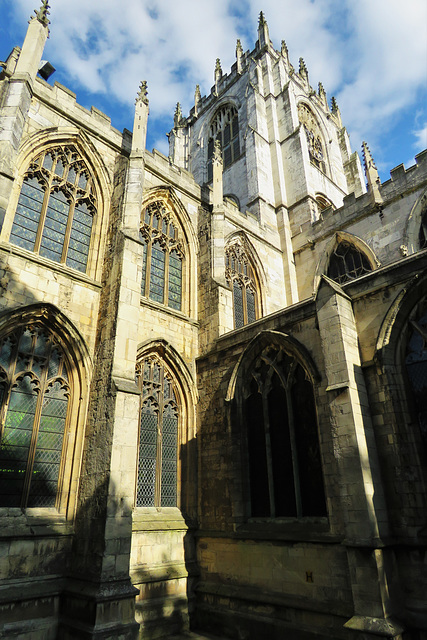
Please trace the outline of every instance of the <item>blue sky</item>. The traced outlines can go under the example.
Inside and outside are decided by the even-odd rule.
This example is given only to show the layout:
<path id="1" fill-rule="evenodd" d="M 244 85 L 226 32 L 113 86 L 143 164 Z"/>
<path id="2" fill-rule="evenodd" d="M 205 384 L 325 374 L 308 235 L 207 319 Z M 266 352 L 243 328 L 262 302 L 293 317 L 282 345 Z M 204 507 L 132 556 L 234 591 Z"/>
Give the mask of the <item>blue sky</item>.
<path id="1" fill-rule="evenodd" d="M 132 128 L 134 100 L 141 80 L 148 80 L 150 111 L 147 147 L 167 152 L 166 132 L 170 130 L 176 102 L 180 102 L 185 116 L 193 104 L 195 84 L 200 84 L 202 95 L 210 92 L 214 76 L 215 59 L 219 56 L 224 73 L 228 72 L 235 59 L 236 37 L 241 39 L 244 50 L 253 48 L 256 39 L 259 10 L 265 13 L 274 47 L 279 50 L 282 38 L 286 41 L 292 63 L 297 67 L 300 55 L 305 59 L 311 84 L 315 89 L 321 80 L 329 99 L 334 95 L 338 102 L 344 124 L 349 132 L 353 150 L 360 151 L 361 140 L 366 140 L 375 159 L 383 181 L 389 178 L 389 170 L 401 163 L 409 166 L 418 152 L 427 147 L 427 3 L 422 0 L 263 0 L 262 6 L 252 0 L 181 0 L 177 2 L 170 0 L 52 0 L 50 35 L 44 54 L 57 70 L 49 82 L 58 81 L 75 92 L 79 103 L 88 108 L 93 105 L 108 114 L 117 129 Z M 40 0 L 0 0 L 0 59 L 5 60 L 14 45 L 21 46 L 30 16 L 41 4 Z"/>

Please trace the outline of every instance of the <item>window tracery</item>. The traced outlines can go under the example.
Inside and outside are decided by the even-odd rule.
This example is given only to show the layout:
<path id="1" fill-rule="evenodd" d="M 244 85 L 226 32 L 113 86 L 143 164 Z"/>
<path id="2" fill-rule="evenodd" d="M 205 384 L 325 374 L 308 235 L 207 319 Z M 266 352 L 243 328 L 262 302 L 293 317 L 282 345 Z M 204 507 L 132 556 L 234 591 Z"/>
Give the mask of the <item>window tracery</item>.
<path id="1" fill-rule="evenodd" d="M 67 265 L 82 272 L 86 272 L 94 217 L 97 205 L 93 179 L 87 165 L 74 145 L 62 145 L 48 149 L 37 156 L 31 163 L 25 175 L 20 194 L 9 239 L 11 243 L 50 259 Z"/>
<path id="2" fill-rule="evenodd" d="M 138 463 L 136 501 L 136 506 L 151 507 L 170 507 L 177 506 L 178 482 L 178 437 L 179 409 L 175 382 L 161 360 L 154 354 L 138 362 L 136 370 L 137 382 L 141 391 L 140 425 L 138 455 Z"/>
<path id="3" fill-rule="evenodd" d="M 171 213 L 166 207 L 162 201 L 155 201 L 147 206 L 143 213 L 143 220 L 140 231 L 140 239 L 144 248 L 141 291 L 142 295 L 177 310 L 181 310 L 182 304 L 183 278 L 184 244 L 179 232 L 179 228 Z"/>
<path id="4" fill-rule="evenodd" d="M 49 331 L 36 324 L 29 324 L 16 330 L 0 340 L 0 505 L 12 507 L 55 507 L 64 455 L 65 437 L 71 389 L 63 351 Z"/>
<path id="5" fill-rule="evenodd" d="M 208 181 L 211 181 L 213 176 L 212 171 L 212 160 L 214 149 L 214 144 L 217 139 L 221 146 L 224 170 L 231 165 L 240 155 L 238 114 L 236 108 L 230 105 L 224 105 L 216 114 L 210 127 L 208 141 L 208 159 L 207 163 L 208 169 Z"/>
<path id="6" fill-rule="evenodd" d="M 254 321 L 259 318 L 259 296 L 255 273 L 250 261 L 244 248 L 240 242 L 233 242 L 226 247 L 225 252 L 225 275 L 227 283 L 232 287 L 233 295 L 234 325 L 236 329 Z"/>
<path id="7" fill-rule="evenodd" d="M 342 284 L 359 277 L 373 270 L 372 266 L 363 252 L 359 250 L 356 246 L 345 240 L 341 240 L 335 248 L 330 258 L 327 276 L 336 282 Z"/>
<path id="8" fill-rule="evenodd" d="M 312 383 L 295 357 L 289 354 L 280 346 L 272 345 L 264 348 L 253 363 L 244 387 L 244 422 L 247 432 L 248 470 L 250 490 L 251 517 L 301 517 L 326 515 L 326 509 L 315 403 Z"/>
<path id="9" fill-rule="evenodd" d="M 308 147 L 311 162 L 326 174 L 325 155 L 322 140 L 322 135 L 317 120 L 308 106 L 304 103 L 299 103 L 298 108 L 298 115 L 299 121 L 303 126 L 305 131 Z"/>
<path id="10" fill-rule="evenodd" d="M 405 362 L 407 373 L 412 390 L 415 409 L 423 440 L 427 447 L 427 305 L 425 302 L 418 315 L 418 319 L 410 321 L 411 329 L 407 344 Z"/>

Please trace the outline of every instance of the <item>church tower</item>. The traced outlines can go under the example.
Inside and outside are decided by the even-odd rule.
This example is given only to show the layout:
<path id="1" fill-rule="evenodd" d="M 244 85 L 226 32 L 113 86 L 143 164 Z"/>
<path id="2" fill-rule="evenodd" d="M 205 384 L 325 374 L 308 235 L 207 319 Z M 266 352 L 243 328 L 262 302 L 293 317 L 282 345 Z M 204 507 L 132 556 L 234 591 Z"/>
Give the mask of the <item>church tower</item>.
<path id="1" fill-rule="evenodd" d="M 215 83 L 209 95 L 202 98 L 197 90 L 195 104 L 187 118 L 175 117 L 174 126 L 169 135 L 171 160 L 176 164 L 191 171 L 199 184 L 212 186 L 214 146 L 217 140 L 222 146 L 224 196 L 235 202 L 243 216 L 257 219 L 260 226 L 278 234 L 279 243 L 284 255 L 284 276 L 288 286 L 286 305 L 305 298 L 307 294 L 302 282 L 297 283 L 295 251 L 290 239 L 298 234 L 301 227 L 317 223 L 325 209 L 342 207 L 344 196 L 354 192 L 356 198 L 366 191 L 361 163 L 358 154 L 351 152 L 348 134 L 343 126 L 337 102 L 333 97 L 330 108 L 322 83 L 316 92 L 310 84 L 307 67 L 300 57 L 298 71 L 291 65 L 286 44 L 282 41 L 280 52 L 275 49 L 270 39 L 267 23 L 262 11 L 259 16 L 258 35 L 254 50 L 243 52 L 239 39 L 236 48 L 236 61 L 229 74 L 223 74 L 218 58 L 215 69 Z"/>

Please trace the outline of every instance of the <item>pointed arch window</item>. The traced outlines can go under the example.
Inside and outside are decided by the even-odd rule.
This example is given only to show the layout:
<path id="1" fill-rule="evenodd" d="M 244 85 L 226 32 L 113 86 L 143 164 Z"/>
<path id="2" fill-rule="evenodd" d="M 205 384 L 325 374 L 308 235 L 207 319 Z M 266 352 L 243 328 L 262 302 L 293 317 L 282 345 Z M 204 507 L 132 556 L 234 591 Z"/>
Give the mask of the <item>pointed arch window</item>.
<path id="1" fill-rule="evenodd" d="M 372 266 L 365 254 L 354 245 L 342 239 L 336 246 L 330 258 L 327 276 L 336 282 L 342 284 L 359 277 L 373 270 Z"/>
<path id="2" fill-rule="evenodd" d="M 409 381 L 411 387 L 414 407 L 424 443 L 427 447 L 427 303 L 423 304 L 416 320 L 411 321 L 409 337 L 407 344 L 405 363 Z"/>
<path id="3" fill-rule="evenodd" d="M 240 155 L 238 113 L 236 108 L 230 105 L 226 105 L 218 110 L 210 127 L 208 142 L 208 158 L 207 162 L 208 170 L 208 181 L 211 181 L 213 176 L 212 169 L 212 161 L 215 141 L 218 140 L 221 146 L 224 170 L 231 165 Z"/>
<path id="4" fill-rule="evenodd" d="M 56 505 L 63 465 L 65 438 L 71 390 L 65 357 L 60 347 L 51 333 L 40 326 L 29 324 L 14 331 L 0 340 L 0 505 L 11 507 L 52 507 Z"/>
<path id="5" fill-rule="evenodd" d="M 321 133 L 320 127 L 316 118 L 309 107 L 304 103 L 300 103 L 298 106 L 298 113 L 299 121 L 303 126 L 306 136 L 309 154 L 311 162 L 324 173 L 326 173 L 325 153 L 324 152 L 323 137 Z"/>
<path id="6" fill-rule="evenodd" d="M 82 272 L 86 272 L 87 268 L 93 222 L 97 206 L 92 177 L 87 165 L 75 147 L 71 146 L 57 146 L 39 154 L 31 164 L 25 175 L 18 202 L 9 238 L 11 243 Z"/>
<path id="7" fill-rule="evenodd" d="M 137 366 L 137 380 L 141 393 L 140 423 L 136 501 L 136 506 L 145 507 L 172 507 L 177 506 L 178 456 L 178 439 L 179 409 L 175 382 L 163 363 L 157 356 L 153 355 L 140 361 Z"/>
<path id="8" fill-rule="evenodd" d="M 421 217 L 421 224 L 419 234 L 419 241 L 420 249 L 424 249 L 427 248 L 427 208 L 426 208 Z"/>
<path id="9" fill-rule="evenodd" d="M 250 491 L 250 512 L 252 517 L 266 517 L 270 518 L 289 517 L 326 516 L 326 508 L 313 386 L 300 363 L 280 346 L 268 346 L 262 351 L 253 364 L 244 388 L 244 422 L 246 429 L 248 460 L 248 475 Z"/>
<path id="10" fill-rule="evenodd" d="M 184 244 L 180 236 L 177 224 L 161 200 L 148 205 L 143 213 L 143 221 L 140 232 L 140 239 L 143 245 L 143 260 L 141 294 L 146 297 L 180 311 L 182 307 Z"/>
<path id="11" fill-rule="evenodd" d="M 225 253 L 226 279 L 228 283 L 232 288 L 233 296 L 234 326 L 236 329 L 253 322 L 260 317 L 259 306 L 259 291 L 254 270 L 245 250 L 240 242 L 236 242 L 226 246 Z"/>

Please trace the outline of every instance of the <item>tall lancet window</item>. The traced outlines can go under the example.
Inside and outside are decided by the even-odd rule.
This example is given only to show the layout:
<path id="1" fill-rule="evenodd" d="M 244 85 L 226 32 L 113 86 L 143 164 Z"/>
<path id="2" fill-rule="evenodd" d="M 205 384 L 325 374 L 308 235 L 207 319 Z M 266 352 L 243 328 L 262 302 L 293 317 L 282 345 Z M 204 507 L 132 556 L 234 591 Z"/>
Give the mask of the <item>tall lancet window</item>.
<path id="1" fill-rule="evenodd" d="M 139 362 L 137 366 L 137 380 L 142 393 L 141 398 L 138 461 L 137 490 L 136 506 L 145 507 L 170 507 L 177 506 L 178 427 L 179 409 L 177 399 L 175 382 L 161 360 L 153 354 Z"/>
<path id="2" fill-rule="evenodd" d="M 162 201 L 157 201 L 148 205 L 143 213 L 143 220 L 140 231 L 140 239 L 143 245 L 143 261 L 141 295 L 180 311 L 182 307 L 184 247 L 183 239 L 180 237 L 178 225 Z"/>
<path id="3" fill-rule="evenodd" d="M 82 272 L 86 272 L 88 261 L 93 222 L 97 206 L 93 178 L 87 165 L 80 155 L 76 147 L 70 146 L 56 146 L 38 155 L 31 163 L 25 175 L 20 194 L 9 239 L 11 243 Z"/>
<path id="4" fill-rule="evenodd" d="M 427 447 L 427 303 L 425 303 L 418 315 L 417 319 L 410 322 L 410 331 L 407 346 L 405 364 L 413 396 L 413 404 L 424 442 Z"/>
<path id="5" fill-rule="evenodd" d="M 240 241 L 231 242 L 226 248 L 225 253 L 226 279 L 228 283 L 232 288 L 233 296 L 234 328 L 239 328 L 254 321 L 260 317 L 260 303 L 259 288 L 254 269 L 245 249 Z"/>
<path id="6" fill-rule="evenodd" d="M 208 158 L 207 162 L 208 170 L 208 181 L 211 181 L 213 176 L 212 162 L 215 140 L 219 141 L 222 149 L 223 167 L 225 169 L 233 163 L 240 155 L 238 114 L 236 108 L 230 105 L 226 105 L 218 110 L 210 127 L 208 142 Z"/>
<path id="7" fill-rule="evenodd" d="M 319 516 L 326 516 L 326 508 L 313 386 L 301 364 L 281 347 L 272 345 L 264 348 L 253 364 L 245 384 L 244 395 L 244 423 L 246 428 L 251 517 L 270 517 L 268 518 Z"/>
<path id="8" fill-rule="evenodd" d="M 306 135 L 307 143 L 311 162 L 323 172 L 326 173 L 326 167 L 323 138 L 318 122 L 311 110 L 305 103 L 300 103 L 298 106 L 298 114 L 299 120 L 303 127 Z"/>
<path id="9" fill-rule="evenodd" d="M 69 402 L 71 395 L 71 389 L 64 354 L 49 330 L 35 324 L 19 327 L 0 341 L 0 506 L 19 507 L 55 507 L 63 464 Z"/>

